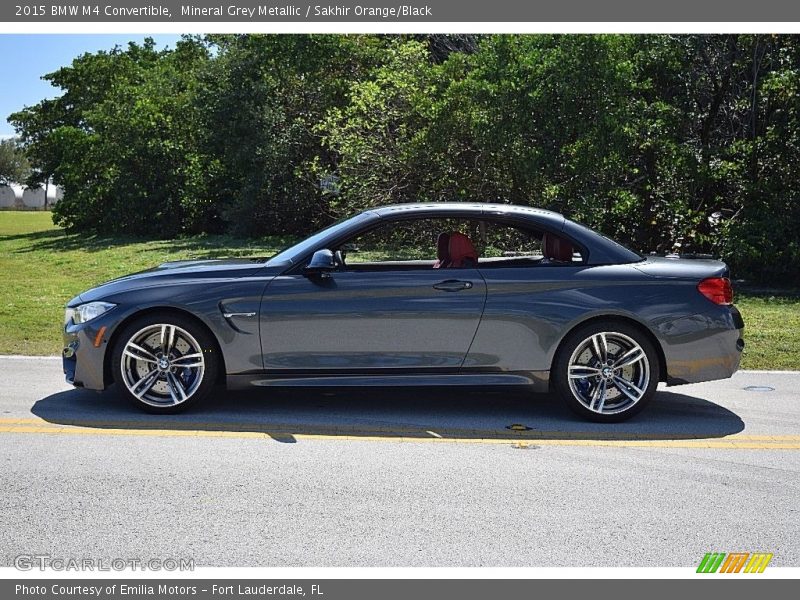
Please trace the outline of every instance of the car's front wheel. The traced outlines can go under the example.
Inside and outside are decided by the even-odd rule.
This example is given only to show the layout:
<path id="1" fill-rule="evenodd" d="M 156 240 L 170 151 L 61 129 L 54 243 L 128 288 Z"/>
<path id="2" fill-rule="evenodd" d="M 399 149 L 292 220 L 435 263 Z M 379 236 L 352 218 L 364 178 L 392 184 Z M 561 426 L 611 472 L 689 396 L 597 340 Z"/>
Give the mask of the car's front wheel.
<path id="1" fill-rule="evenodd" d="M 659 378 L 659 364 L 656 351 L 649 339 L 639 329 L 626 323 L 616 322 L 602 323 L 598 322 L 581 327 L 568 335 L 561 345 L 553 367 L 552 377 L 555 389 L 573 411 L 587 419 L 599 422 L 617 422 L 625 420 L 640 412 L 653 398 Z"/>
<path id="2" fill-rule="evenodd" d="M 216 379 L 219 363 L 215 344 L 209 333 L 190 318 L 174 314 L 151 314 L 131 322 L 118 336 L 112 358 L 116 381 L 133 404 L 147 412 L 164 414 L 180 412 L 199 402 L 211 392 Z"/>

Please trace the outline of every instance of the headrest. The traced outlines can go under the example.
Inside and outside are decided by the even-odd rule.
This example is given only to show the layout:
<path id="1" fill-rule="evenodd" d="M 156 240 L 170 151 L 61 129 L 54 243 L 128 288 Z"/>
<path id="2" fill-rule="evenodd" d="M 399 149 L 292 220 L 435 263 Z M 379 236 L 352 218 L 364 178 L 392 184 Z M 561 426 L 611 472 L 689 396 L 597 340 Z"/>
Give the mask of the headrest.
<path id="1" fill-rule="evenodd" d="M 478 255 L 469 237 L 459 232 L 451 232 L 449 238 L 449 256 L 452 266 L 458 267 L 463 266 L 465 259 L 471 259 L 476 265 L 478 260 Z"/>
<path id="2" fill-rule="evenodd" d="M 542 246 L 544 258 L 561 262 L 572 262 L 574 249 L 571 243 L 565 239 L 549 233 L 543 233 Z"/>

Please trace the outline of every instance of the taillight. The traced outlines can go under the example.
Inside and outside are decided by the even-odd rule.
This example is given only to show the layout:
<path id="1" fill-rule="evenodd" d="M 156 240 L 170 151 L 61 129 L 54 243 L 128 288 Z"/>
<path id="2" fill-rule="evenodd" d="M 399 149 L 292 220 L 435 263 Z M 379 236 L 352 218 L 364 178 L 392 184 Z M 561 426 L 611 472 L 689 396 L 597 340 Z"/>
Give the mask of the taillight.
<path id="1" fill-rule="evenodd" d="M 733 301 L 733 292 L 730 279 L 726 277 L 714 277 L 707 278 L 699 282 L 697 286 L 698 291 L 714 303 L 720 305 L 731 305 Z"/>

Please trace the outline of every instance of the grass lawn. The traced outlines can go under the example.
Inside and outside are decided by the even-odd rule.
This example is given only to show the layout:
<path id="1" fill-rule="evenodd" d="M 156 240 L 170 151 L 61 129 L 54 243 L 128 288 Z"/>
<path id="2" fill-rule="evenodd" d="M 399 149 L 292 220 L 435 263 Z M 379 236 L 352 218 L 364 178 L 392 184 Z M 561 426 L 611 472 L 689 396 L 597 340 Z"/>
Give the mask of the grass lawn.
<path id="1" fill-rule="evenodd" d="M 0 211 L 0 354 L 42 355 L 59 353 L 61 349 L 61 327 L 65 302 L 85 289 L 112 278 L 154 266 L 164 261 L 188 258 L 215 258 L 229 256 L 270 256 L 286 245 L 287 240 L 246 240 L 222 236 L 199 236 L 163 241 L 148 241 L 114 238 L 107 239 L 68 235 L 52 224 L 49 212 L 26 212 Z M 785 369 L 800 370 L 800 297 L 738 294 L 736 303 L 744 315 L 746 348 L 742 367 L 750 369 Z"/>
<path id="2" fill-rule="evenodd" d="M 173 240 L 151 241 L 115 238 L 105 239 L 66 234 L 53 224 L 50 212 L 0 211 L 0 354 L 51 355 L 61 352 L 61 330 L 65 303 L 81 291 L 115 277 L 149 268 L 166 261 L 190 258 L 215 258 L 235 256 L 269 256 L 288 245 L 288 241 L 276 239 L 267 241 L 237 239 L 226 236 L 197 236 Z"/>
<path id="3" fill-rule="evenodd" d="M 736 294 L 734 301 L 744 317 L 745 325 L 745 333 L 744 337 L 746 344 L 742 365 L 744 369 L 800 370 L 800 298 L 796 295 L 746 294 Z"/>

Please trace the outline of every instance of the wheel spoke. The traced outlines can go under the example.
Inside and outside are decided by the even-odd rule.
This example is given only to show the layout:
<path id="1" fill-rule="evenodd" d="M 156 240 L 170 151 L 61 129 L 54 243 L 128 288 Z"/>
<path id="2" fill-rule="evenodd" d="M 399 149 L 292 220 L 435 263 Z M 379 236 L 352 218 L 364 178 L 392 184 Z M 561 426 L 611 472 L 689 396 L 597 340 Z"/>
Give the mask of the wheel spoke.
<path id="1" fill-rule="evenodd" d="M 635 346 L 618 359 L 613 365 L 615 369 L 622 368 L 635 364 L 645 358 L 645 354 L 641 347 Z"/>
<path id="2" fill-rule="evenodd" d="M 168 371 L 167 376 L 167 381 L 170 395 L 174 404 L 179 404 L 187 399 L 186 393 L 180 380 L 172 373 Z"/>
<path id="3" fill-rule="evenodd" d="M 171 325 L 167 324 L 163 324 L 161 328 L 161 337 L 162 353 L 166 356 L 168 356 L 173 347 L 175 335 L 175 327 Z"/>
<path id="4" fill-rule="evenodd" d="M 592 395 L 589 409 L 598 412 L 602 412 L 606 400 L 607 384 L 606 380 L 601 380 L 597 385 Z"/>
<path id="5" fill-rule="evenodd" d="M 202 360 L 204 354 L 200 353 L 195 353 L 191 354 L 187 354 L 176 358 L 171 362 L 172 366 L 179 368 L 194 368 L 202 366 L 204 364 Z"/>
<path id="6" fill-rule="evenodd" d="M 151 363 L 156 363 L 157 361 L 155 356 L 150 352 L 144 348 L 130 341 L 125 347 L 124 354 L 136 360 Z"/>
<path id="7" fill-rule="evenodd" d="M 602 372 L 596 368 L 583 365 L 571 365 L 569 368 L 569 379 L 583 379 L 598 375 Z"/>
<path id="8" fill-rule="evenodd" d="M 631 382 L 626 380 L 616 375 L 613 380 L 616 385 L 617 389 L 634 402 L 638 402 L 644 393 L 644 391 Z"/>
<path id="9" fill-rule="evenodd" d="M 159 377 L 159 372 L 157 369 L 153 369 L 143 377 L 131 388 L 131 392 L 138 398 L 142 398 L 155 384 Z"/>
<path id="10" fill-rule="evenodd" d="M 605 364 L 607 360 L 608 350 L 605 333 L 599 333 L 591 337 L 594 351 L 596 357 L 601 363 Z"/>

